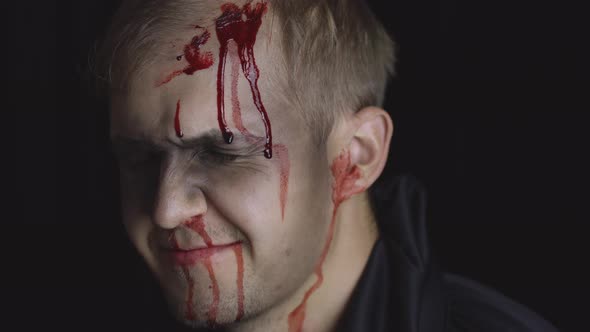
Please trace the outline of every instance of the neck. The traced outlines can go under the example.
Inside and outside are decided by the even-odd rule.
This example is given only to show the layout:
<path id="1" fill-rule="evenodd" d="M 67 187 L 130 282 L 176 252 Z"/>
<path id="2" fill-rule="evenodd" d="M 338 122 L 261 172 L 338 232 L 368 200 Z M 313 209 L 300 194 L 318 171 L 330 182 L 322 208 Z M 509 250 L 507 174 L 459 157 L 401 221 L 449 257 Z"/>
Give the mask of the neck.
<path id="1" fill-rule="evenodd" d="M 333 238 L 330 242 L 325 260 L 321 266 L 323 281 L 319 284 L 317 273 L 311 274 L 304 284 L 285 302 L 264 314 L 234 326 L 231 330 L 238 332 L 261 331 L 287 331 L 291 332 L 310 331 L 325 332 L 334 330 L 336 324 L 361 276 L 378 236 L 376 223 L 368 199 L 367 192 L 353 196 L 340 204 L 336 212 Z M 295 311 L 299 311 L 299 315 L 289 318 Z M 303 300 L 308 293 L 307 301 Z M 326 242 L 329 234 L 326 234 Z"/>

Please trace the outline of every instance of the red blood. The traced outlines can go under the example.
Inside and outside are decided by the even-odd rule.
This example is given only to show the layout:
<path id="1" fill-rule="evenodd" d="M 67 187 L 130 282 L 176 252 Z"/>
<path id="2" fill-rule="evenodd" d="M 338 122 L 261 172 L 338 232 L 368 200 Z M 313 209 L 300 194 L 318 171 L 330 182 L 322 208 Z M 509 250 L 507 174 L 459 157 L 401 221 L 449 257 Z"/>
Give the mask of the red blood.
<path id="1" fill-rule="evenodd" d="M 180 119 L 180 98 L 177 102 L 176 112 L 175 117 L 174 123 L 176 135 L 180 138 L 183 137 L 183 133 L 181 128 Z"/>
<path id="2" fill-rule="evenodd" d="M 331 168 L 332 174 L 334 179 L 332 195 L 333 206 L 334 205 L 332 218 L 329 226 L 327 238 L 317 265 L 316 264 L 315 272 L 317 279 L 310 289 L 307 290 L 301 303 L 288 316 L 289 332 L 301 332 L 305 318 L 306 303 L 313 292 L 317 290 L 321 285 L 323 281 L 323 276 L 322 267 L 328 252 L 334 234 L 336 217 L 337 210 L 341 203 L 356 193 L 362 192 L 364 188 L 355 185 L 355 181 L 360 178 L 360 170 L 355 166 L 351 166 L 350 155 L 349 151 L 343 151 L 333 162 Z"/>
<path id="3" fill-rule="evenodd" d="M 263 15 L 267 9 L 267 4 L 263 2 L 258 3 L 252 7 L 250 2 L 244 5 L 241 9 L 234 4 L 228 3 L 221 6 L 222 15 L 216 19 L 216 29 L 217 35 L 220 45 L 217 84 L 218 123 L 223 136 L 227 143 L 231 143 L 233 139 L 233 134 L 227 125 L 225 118 L 224 99 L 224 89 L 225 67 L 228 51 L 228 44 L 231 39 L 237 44 L 239 57 L 243 72 L 250 85 L 253 101 L 260 114 L 265 127 L 266 137 L 265 149 L 264 153 L 266 158 L 272 158 L 272 133 L 269 118 L 262 101 L 258 86 L 259 70 L 256 64 L 253 49 L 258 31 L 261 25 Z"/>
<path id="4" fill-rule="evenodd" d="M 232 76 L 231 89 L 232 111 L 232 118 L 235 125 L 240 132 L 247 137 L 253 136 L 245 127 L 242 121 L 242 117 L 239 99 L 238 92 L 238 81 L 240 74 L 240 59 L 236 56 L 231 56 L 231 62 L 232 66 L 231 70 Z"/>
<path id="5" fill-rule="evenodd" d="M 190 42 L 184 46 L 184 58 L 188 63 L 184 69 L 175 71 L 170 74 L 163 80 L 157 83 L 155 87 L 159 87 L 169 82 L 176 77 L 182 74 L 192 75 L 197 71 L 211 67 L 213 64 L 213 56 L 211 52 L 201 53 L 201 47 L 206 44 L 210 37 L 210 33 L 206 30 L 201 34 L 194 36 Z M 179 56 L 176 60 L 180 61 Z M 198 29 L 204 29 L 197 26 Z"/>
<path id="6" fill-rule="evenodd" d="M 281 212 L 282 220 L 284 220 L 284 215 L 287 197 L 289 179 L 290 169 L 290 164 L 288 150 L 286 146 L 282 144 L 276 144 L 272 146 L 275 150 L 279 166 L 280 174 L 280 200 Z"/>
<path id="7" fill-rule="evenodd" d="M 239 58 L 234 56 L 230 56 L 232 66 L 231 70 L 232 74 L 231 92 L 232 108 L 232 117 L 235 127 L 249 140 L 255 141 L 254 136 L 243 124 L 238 92 L 238 81 L 240 73 L 240 65 Z M 276 144 L 271 147 L 276 152 L 280 173 L 280 194 L 281 216 L 284 221 L 284 213 L 288 189 L 288 183 L 290 168 L 288 150 L 286 146 L 282 144 Z"/>
<path id="8" fill-rule="evenodd" d="M 185 223 L 186 226 L 194 231 L 200 235 L 203 239 L 208 247 L 212 247 L 213 243 L 211 239 L 205 229 L 205 226 L 203 218 L 200 214 L 199 216 L 195 216 L 191 218 L 188 222 Z"/>
<path id="9" fill-rule="evenodd" d="M 207 258 L 204 264 L 208 271 L 211 282 L 212 283 L 213 299 L 208 312 L 208 324 L 211 328 L 216 325 L 217 310 L 218 310 L 220 292 L 218 283 L 217 283 L 215 275 L 210 258 Z"/>
<path id="10" fill-rule="evenodd" d="M 243 288 L 244 266 L 243 256 L 242 249 L 242 245 L 232 247 L 235 253 L 237 265 L 237 286 L 238 294 L 237 298 L 238 304 L 238 312 L 236 317 L 236 321 L 240 321 L 243 317 L 244 313 L 244 292 Z"/>
<path id="11" fill-rule="evenodd" d="M 217 310 L 219 302 L 219 286 L 217 282 L 210 257 L 207 257 L 204 262 L 204 264 L 207 269 L 212 285 L 213 296 L 213 300 L 210 306 L 208 313 L 208 326 L 215 326 L 216 322 Z M 212 247 L 213 243 L 210 237 L 206 231 L 204 222 L 203 217 L 200 215 L 191 218 L 185 225 L 200 235 L 203 239 L 208 247 Z"/>
<path id="12" fill-rule="evenodd" d="M 182 272 L 186 280 L 188 287 L 188 292 L 186 302 L 185 318 L 190 321 L 195 320 L 192 300 L 193 299 L 194 287 L 194 281 L 191 276 L 189 270 L 187 266 L 182 266 Z M 179 246 L 174 233 L 170 236 L 170 241 L 173 248 L 178 250 Z"/>

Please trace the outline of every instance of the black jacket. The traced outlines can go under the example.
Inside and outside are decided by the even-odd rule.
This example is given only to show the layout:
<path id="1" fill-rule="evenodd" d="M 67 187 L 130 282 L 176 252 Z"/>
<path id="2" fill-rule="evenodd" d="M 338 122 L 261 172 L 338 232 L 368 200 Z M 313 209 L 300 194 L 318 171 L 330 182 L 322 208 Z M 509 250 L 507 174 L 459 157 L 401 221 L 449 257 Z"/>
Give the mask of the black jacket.
<path id="1" fill-rule="evenodd" d="M 380 231 L 380 237 L 374 247 L 364 272 L 338 325 L 337 331 L 347 332 L 354 331 L 437 332 L 553 332 L 558 330 L 533 312 L 498 293 L 475 282 L 458 276 L 441 272 L 430 252 L 425 227 L 425 194 L 423 189 L 413 177 L 399 175 L 381 195 L 381 200 L 377 215 Z"/>

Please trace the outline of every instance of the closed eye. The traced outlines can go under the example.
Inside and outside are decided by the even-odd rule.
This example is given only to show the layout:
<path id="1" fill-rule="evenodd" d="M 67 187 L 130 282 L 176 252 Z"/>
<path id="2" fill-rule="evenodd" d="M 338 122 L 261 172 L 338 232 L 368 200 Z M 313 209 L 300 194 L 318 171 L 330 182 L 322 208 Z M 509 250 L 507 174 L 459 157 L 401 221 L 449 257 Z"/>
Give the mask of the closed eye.
<path id="1" fill-rule="evenodd" d="M 219 166 L 228 164 L 235 161 L 242 156 L 230 153 L 215 149 L 202 149 L 200 150 L 194 151 L 191 160 L 196 160 L 199 162 L 215 166 Z"/>

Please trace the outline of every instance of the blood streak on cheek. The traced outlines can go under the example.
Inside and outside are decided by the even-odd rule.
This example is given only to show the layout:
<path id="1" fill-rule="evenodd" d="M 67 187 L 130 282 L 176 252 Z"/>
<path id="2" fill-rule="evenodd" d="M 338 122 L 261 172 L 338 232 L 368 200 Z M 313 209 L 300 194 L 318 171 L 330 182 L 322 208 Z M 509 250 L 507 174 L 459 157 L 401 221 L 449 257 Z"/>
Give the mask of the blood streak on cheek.
<path id="1" fill-rule="evenodd" d="M 258 86 L 259 70 L 255 60 L 253 49 L 256 40 L 257 34 L 262 22 L 262 17 L 267 9 L 267 5 L 264 1 L 252 6 L 248 2 L 241 9 L 235 4 L 228 3 L 221 6 L 222 15 L 216 19 L 216 31 L 218 39 L 220 43 L 217 85 L 218 124 L 225 141 L 230 144 L 233 140 L 233 134 L 227 125 L 225 117 L 224 92 L 225 66 L 229 49 L 228 44 L 231 39 L 236 43 L 238 50 L 238 55 L 243 73 L 249 83 L 254 104 L 259 112 L 265 128 L 266 138 L 264 154 L 267 159 L 272 158 L 272 133 L 270 121 L 262 100 Z"/>
<path id="2" fill-rule="evenodd" d="M 274 144 L 273 147 L 275 151 L 277 158 L 279 166 L 280 176 L 280 188 L 279 196 L 281 211 L 281 215 L 283 221 L 284 219 L 284 214 L 286 205 L 288 189 L 290 170 L 290 162 L 289 157 L 288 150 L 286 146 L 282 144 Z"/>
<path id="3" fill-rule="evenodd" d="M 351 166 L 350 155 L 349 151 L 344 151 L 332 162 L 331 170 L 334 180 L 332 193 L 333 209 L 332 219 L 329 226 L 328 233 L 320 258 L 315 269 L 315 273 L 317 277 L 316 281 L 312 286 L 304 295 L 302 302 L 288 316 L 289 332 L 298 332 L 302 331 L 305 315 L 306 304 L 309 298 L 321 285 L 323 281 L 323 275 L 322 268 L 333 238 L 337 211 L 341 203 L 349 198 L 353 195 L 363 191 L 365 189 L 354 184 L 361 177 L 360 170 L 355 166 Z"/>
<path id="4" fill-rule="evenodd" d="M 183 56 L 176 56 L 177 61 L 181 61 L 183 57 L 188 63 L 183 70 L 177 70 L 169 74 L 162 80 L 156 83 L 156 87 L 159 87 L 169 82 L 176 77 L 183 74 L 192 75 L 197 71 L 209 68 L 213 65 L 213 56 L 211 52 L 201 53 L 201 47 L 207 43 L 210 37 L 209 31 L 199 26 L 195 26 L 195 29 L 204 30 L 201 34 L 194 36 L 189 43 L 184 46 Z"/>

